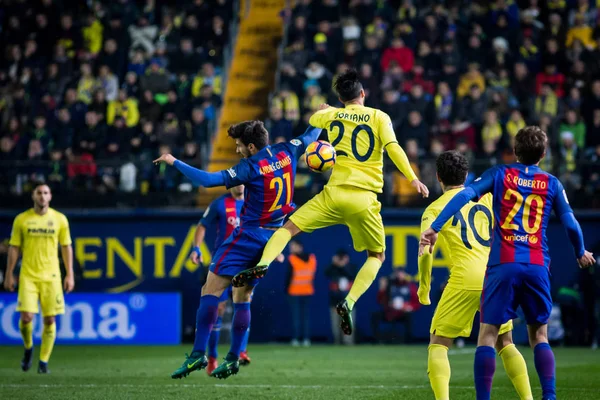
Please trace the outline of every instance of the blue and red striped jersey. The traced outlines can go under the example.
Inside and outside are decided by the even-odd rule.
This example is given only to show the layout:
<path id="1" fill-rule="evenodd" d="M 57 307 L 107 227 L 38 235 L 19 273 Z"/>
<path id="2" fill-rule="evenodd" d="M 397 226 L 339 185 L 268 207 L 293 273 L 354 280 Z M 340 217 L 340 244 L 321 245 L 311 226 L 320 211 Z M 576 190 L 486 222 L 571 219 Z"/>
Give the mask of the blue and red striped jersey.
<path id="1" fill-rule="evenodd" d="M 216 236 L 214 246 L 215 251 L 223 242 L 226 238 L 230 236 L 234 229 L 239 226 L 240 222 L 241 209 L 244 203 L 243 199 L 237 200 L 229 193 L 228 193 L 214 200 L 208 207 L 199 223 L 208 229 L 212 226 L 216 226 Z"/>
<path id="2" fill-rule="evenodd" d="M 474 182 L 471 186 L 479 197 L 489 192 L 493 193 L 494 227 L 488 266 L 506 263 L 527 263 L 537 265 L 543 265 L 549 267 L 550 261 L 546 235 L 546 229 L 548 225 L 552 209 L 559 216 L 572 211 L 562 184 L 557 178 L 536 166 L 516 164 L 497 166 L 490 169 Z"/>
<path id="3" fill-rule="evenodd" d="M 315 134 L 301 136 L 288 142 L 267 146 L 251 157 L 244 159 L 237 165 L 223 172 L 226 187 L 230 188 L 241 184 L 245 184 L 245 201 L 241 211 L 240 220 L 240 227 L 263 227 L 276 228 L 281 227 L 287 214 L 295 210 L 295 205 L 292 201 L 294 189 L 297 161 L 304 152 L 307 145 L 317 139 L 320 130 L 314 130 Z"/>

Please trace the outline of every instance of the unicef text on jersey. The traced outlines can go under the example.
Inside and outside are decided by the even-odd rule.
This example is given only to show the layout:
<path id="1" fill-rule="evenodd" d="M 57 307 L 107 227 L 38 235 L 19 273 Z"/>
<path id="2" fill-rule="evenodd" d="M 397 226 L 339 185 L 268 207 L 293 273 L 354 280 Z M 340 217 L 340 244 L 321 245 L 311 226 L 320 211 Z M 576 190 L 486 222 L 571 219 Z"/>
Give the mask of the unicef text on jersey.
<path id="1" fill-rule="evenodd" d="M 65 314 L 57 318 L 57 344 L 87 344 L 166 345 L 179 344 L 181 340 L 181 297 L 179 293 L 143 293 L 107 294 L 82 293 L 65 295 L 66 307 Z M 0 298 L 0 345 L 22 343 L 18 325 L 19 314 L 16 310 L 17 306 L 17 295 L 13 293 L 1 293 Z M 39 344 L 42 332 L 41 319 L 38 314 L 34 320 L 34 342 Z"/>

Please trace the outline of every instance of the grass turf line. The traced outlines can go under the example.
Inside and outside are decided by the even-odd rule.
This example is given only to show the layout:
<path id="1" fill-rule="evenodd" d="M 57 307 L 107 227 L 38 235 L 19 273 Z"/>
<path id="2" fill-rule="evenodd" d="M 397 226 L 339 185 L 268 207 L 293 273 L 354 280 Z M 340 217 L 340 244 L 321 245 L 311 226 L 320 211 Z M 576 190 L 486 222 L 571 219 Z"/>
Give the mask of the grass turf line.
<path id="1" fill-rule="evenodd" d="M 57 345 L 49 365 L 52 373 L 47 376 L 38 375 L 36 371 L 39 346 L 36 350 L 33 368 L 25 374 L 19 368 L 22 351 L 21 347 L 0 347 L 0 398 L 53 399 L 180 399 L 195 398 L 228 399 L 240 396 L 262 399 L 398 399 L 417 400 L 433 398 L 426 373 L 426 346 L 361 346 L 349 347 L 315 346 L 308 348 L 295 348 L 277 345 L 251 345 L 249 349 L 253 362 L 249 367 L 242 367 L 239 374 L 224 381 L 208 377 L 204 371 L 197 371 L 181 381 L 170 379 L 170 375 L 184 360 L 183 353 L 190 351 L 189 346 L 170 347 L 90 346 L 63 346 Z M 600 388 L 600 382 L 596 378 L 600 372 L 600 353 L 584 349 L 556 348 L 558 395 L 561 400 L 574 400 L 595 398 Z M 451 391 L 452 399 L 474 399 L 472 371 L 473 354 L 468 352 L 449 355 L 452 368 Z M 513 399 L 517 398 L 498 357 L 492 397 L 498 399 Z M 519 346 L 527 361 L 535 398 L 542 397 L 530 349 Z M 227 350 L 223 346 L 219 353 L 224 356 Z"/>

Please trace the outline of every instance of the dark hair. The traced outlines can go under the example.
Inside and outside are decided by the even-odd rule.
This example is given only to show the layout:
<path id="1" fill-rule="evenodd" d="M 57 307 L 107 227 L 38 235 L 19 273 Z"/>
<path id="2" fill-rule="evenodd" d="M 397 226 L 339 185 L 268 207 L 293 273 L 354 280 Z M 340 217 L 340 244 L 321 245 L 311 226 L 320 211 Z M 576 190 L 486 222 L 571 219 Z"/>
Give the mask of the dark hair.
<path id="1" fill-rule="evenodd" d="M 47 182 L 41 180 L 37 180 L 32 182 L 32 193 L 35 192 L 38 187 L 43 186 L 47 186 L 52 192 L 52 190 L 50 186 Z"/>
<path id="2" fill-rule="evenodd" d="M 547 137 L 545 132 L 538 126 L 526 126 L 518 131 L 515 140 L 514 152 L 519 162 L 526 165 L 533 165 L 538 163 L 543 158 L 547 145 Z"/>
<path id="3" fill-rule="evenodd" d="M 455 186 L 464 184 L 469 168 L 469 164 L 467 158 L 459 152 L 454 150 L 452 151 L 446 151 L 439 155 L 436 161 L 436 167 L 438 176 L 442 183 L 447 186 Z"/>
<path id="4" fill-rule="evenodd" d="M 262 121 L 254 120 L 250 121 L 246 121 L 230 126 L 228 130 L 228 135 L 234 139 L 240 139 L 243 144 L 247 146 L 253 143 L 259 150 L 267 146 L 268 142 L 268 133 Z"/>
<path id="5" fill-rule="evenodd" d="M 333 85 L 333 87 L 342 102 L 346 102 L 354 99 L 360 96 L 360 93 L 363 87 L 359 80 L 359 76 L 358 72 L 354 69 L 347 69 L 346 71 L 338 76 Z"/>

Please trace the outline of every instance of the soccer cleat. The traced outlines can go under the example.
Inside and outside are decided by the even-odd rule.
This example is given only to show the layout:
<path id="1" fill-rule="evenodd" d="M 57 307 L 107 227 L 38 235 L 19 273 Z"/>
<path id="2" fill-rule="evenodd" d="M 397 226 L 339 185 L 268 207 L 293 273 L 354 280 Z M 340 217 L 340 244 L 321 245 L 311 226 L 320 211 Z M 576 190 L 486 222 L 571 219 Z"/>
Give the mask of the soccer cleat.
<path id="1" fill-rule="evenodd" d="M 247 351 L 244 351 L 240 353 L 240 357 L 239 362 L 241 366 L 246 366 L 250 364 L 251 362 L 251 358 L 248 356 Z"/>
<path id="2" fill-rule="evenodd" d="M 225 359 L 223 363 L 216 368 L 212 373 L 211 376 L 220 379 L 225 379 L 229 377 L 238 373 L 240 364 L 239 360 L 231 361 Z"/>
<path id="3" fill-rule="evenodd" d="M 341 317 L 341 321 L 340 326 L 344 334 L 351 335 L 353 330 L 353 323 L 351 314 L 351 310 L 349 308 L 346 300 L 341 300 L 336 306 L 336 310 L 337 314 Z"/>
<path id="4" fill-rule="evenodd" d="M 44 362 L 40 361 L 38 367 L 38 371 L 36 371 L 40 374 L 49 374 L 50 372 L 50 370 L 48 368 L 48 364 Z"/>
<path id="5" fill-rule="evenodd" d="M 243 287 L 248 283 L 256 279 L 261 279 L 267 274 L 268 270 L 268 266 L 256 266 L 256 267 L 245 270 L 239 273 L 233 277 L 231 282 L 233 287 Z"/>
<path id="6" fill-rule="evenodd" d="M 218 367 L 218 362 L 216 358 L 214 357 L 209 357 L 208 360 L 208 364 L 206 368 L 206 371 L 209 376 L 210 376 L 213 371 Z"/>
<path id="7" fill-rule="evenodd" d="M 188 375 L 195 370 L 199 370 L 203 369 L 208 366 L 208 361 L 205 355 L 194 355 L 197 353 L 193 352 L 190 356 L 186 352 L 186 359 L 180 368 L 171 374 L 171 379 L 180 379 Z"/>
<path id="8" fill-rule="evenodd" d="M 31 368 L 32 364 L 33 346 L 32 348 L 24 350 L 24 355 L 22 360 L 21 361 L 21 367 L 24 372 L 28 371 Z"/>

